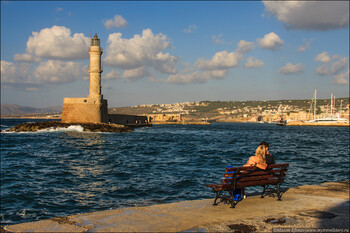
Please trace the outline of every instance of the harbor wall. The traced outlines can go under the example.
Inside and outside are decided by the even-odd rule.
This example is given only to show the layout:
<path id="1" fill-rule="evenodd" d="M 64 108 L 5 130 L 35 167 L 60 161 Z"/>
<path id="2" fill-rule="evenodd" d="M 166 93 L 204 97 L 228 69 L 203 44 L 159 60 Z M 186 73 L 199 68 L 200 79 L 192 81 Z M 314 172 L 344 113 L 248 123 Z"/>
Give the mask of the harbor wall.
<path id="1" fill-rule="evenodd" d="M 349 127 L 350 125 L 350 123 L 349 122 L 345 123 L 341 122 L 327 123 L 311 122 L 294 121 L 289 121 L 291 122 L 287 122 L 287 126 L 332 126 Z"/>

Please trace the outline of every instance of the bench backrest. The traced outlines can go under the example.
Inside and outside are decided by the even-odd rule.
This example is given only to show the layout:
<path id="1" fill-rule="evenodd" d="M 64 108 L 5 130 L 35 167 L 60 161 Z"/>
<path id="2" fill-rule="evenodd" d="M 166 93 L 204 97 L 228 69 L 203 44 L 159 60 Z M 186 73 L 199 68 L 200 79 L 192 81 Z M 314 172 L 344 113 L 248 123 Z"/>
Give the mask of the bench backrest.
<path id="1" fill-rule="evenodd" d="M 225 174 L 222 182 L 225 183 L 234 185 L 236 188 L 252 186 L 272 184 L 276 184 L 281 183 L 284 181 L 289 163 L 283 164 L 277 164 L 269 165 L 265 171 L 254 166 L 244 167 L 230 167 L 226 168 Z"/>

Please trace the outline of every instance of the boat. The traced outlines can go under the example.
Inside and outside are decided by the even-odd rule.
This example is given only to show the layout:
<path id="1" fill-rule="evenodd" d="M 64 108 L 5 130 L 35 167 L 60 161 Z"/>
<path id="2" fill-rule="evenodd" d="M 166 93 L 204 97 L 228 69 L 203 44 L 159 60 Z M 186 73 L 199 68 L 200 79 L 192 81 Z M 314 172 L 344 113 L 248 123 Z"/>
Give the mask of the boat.
<path id="1" fill-rule="evenodd" d="M 282 116 L 276 123 L 276 125 L 281 126 L 286 126 L 287 124 L 287 120 L 283 120 Z"/>
<path id="2" fill-rule="evenodd" d="M 306 123 L 325 124 L 329 124 L 342 123 L 349 124 L 349 120 L 345 118 L 341 118 L 338 114 L 335 116 L 334 117 L 333 110 L 335 107 L 335 95 L 334 97 L 332 92 L 331 97 L 331 112 L 330 116 L 320 118 L 316 118 L 316 111 L 317 93 L 317 89 L 315 89 L 313 100 L 310 106 L 310 112 L 311 114 L 311 110 L 312 104 L 314 104 L 313 111 L 314 109 L 313 118 L 313 119 L 306 121 L 303 122 Z"/>
<path id="3" fill-rule="evenodd" d="M 279 126 L 286 126 L 287 124 L 287 120 L 283 120 L 283 114 L 282 105 L 280 105 L 278 109 L 279 113 L 281 111 L 280 119 L 275 123 Z"/>
<path id="4" fill-rule="evenodd" d="M 349 123 L 348 119 L 344 118 L 341 118 L 338 116 L 334 117 L 327 117 L 315 119 L 307 121 L 305 122 L 312 123 L 322 123 L 326 124 L 331 123 Z"/>

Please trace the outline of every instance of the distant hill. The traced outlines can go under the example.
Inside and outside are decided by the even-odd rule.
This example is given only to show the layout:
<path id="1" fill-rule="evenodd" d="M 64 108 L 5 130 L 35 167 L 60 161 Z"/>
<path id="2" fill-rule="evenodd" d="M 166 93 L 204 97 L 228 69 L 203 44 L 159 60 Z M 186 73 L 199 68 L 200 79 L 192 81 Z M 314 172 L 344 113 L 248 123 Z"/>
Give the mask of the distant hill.
<path id="1" fill-rule="evenodd" d="M 23 114 L 43 113 L 54 113 L 61 112 L 62 110 L 62 106 L 54 106 L 42 108 L 38 108 L 34 107 L 23 106 L 12 104 L 2 104 L 1 107 L 1 115 Z"/>

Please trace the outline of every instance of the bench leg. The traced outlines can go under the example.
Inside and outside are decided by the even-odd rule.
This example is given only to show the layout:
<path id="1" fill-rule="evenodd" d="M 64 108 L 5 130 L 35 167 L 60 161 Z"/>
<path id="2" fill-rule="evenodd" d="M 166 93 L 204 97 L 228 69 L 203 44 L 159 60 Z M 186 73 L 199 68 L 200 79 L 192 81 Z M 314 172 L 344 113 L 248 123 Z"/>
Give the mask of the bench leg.
<path id="1" fill-rule="evenodd" d="M 230 190 L 229 193 L 229 203 L 231 204 L 230 208 L 235 208 L 235 207 L 243 198 L 243 195 L 245 192 L 244 188 L 241 188 L 241 197 L 242 199 L 238 200 L 234 200 L 234 191 L 236 190 Z"/>
<path id="2" fill-rule="evenodd" d="M 222 190 L 220 191 L 216 191 L 216 193 L 215 191 L 216 195 L 213 205 L 218 205 L 218 203 L 216 203 L 217 199 L 220 197 Z"/>
<path id="3" fill-rule="evenodd" d="M 263 185 L 263 191 L 260 197 L 260 198 L 264 198 L 264 196 L 266 189 L 266 185 Z"/>
<path id="4" fill-rule="evenodd" d="M 276 185 L 276 189 L 277 193 L 276 191 L 278 199 L 276 200 L 280 201 L 283 200 L 281 198 L 283 193 L 280 191 L 280 185 L 282 184 L 278 184 Z"/>
<path id="5" fill-rule="evenodd" d="M 231 207 L 229 208 L 235 208 L 235 207 L 238 203 L 240 201 L 237 201 L 231 200 Z"/>

